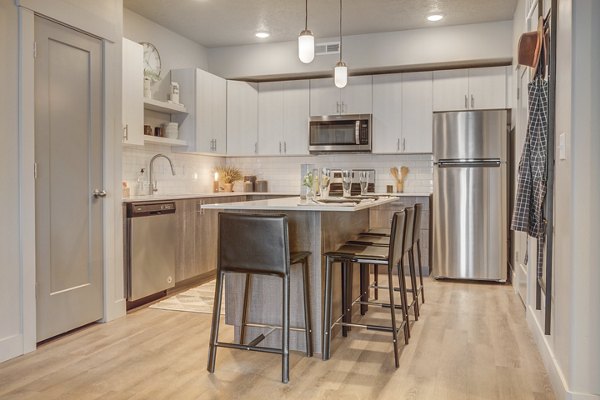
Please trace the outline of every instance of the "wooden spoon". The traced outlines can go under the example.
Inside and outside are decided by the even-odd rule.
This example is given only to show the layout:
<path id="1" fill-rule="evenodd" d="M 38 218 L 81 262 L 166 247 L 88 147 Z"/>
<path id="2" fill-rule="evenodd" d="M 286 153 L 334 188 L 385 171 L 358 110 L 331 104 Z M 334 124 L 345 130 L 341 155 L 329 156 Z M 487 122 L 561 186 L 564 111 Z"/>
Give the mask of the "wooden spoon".
<path id="1" fill-rule="evenodd" d="M 397 183 L 401 181 L 401 179 L 399 175 L 399 171 L 397 167 L 392 167 L 390 170 L 391 175 L 393 176 Z"/>

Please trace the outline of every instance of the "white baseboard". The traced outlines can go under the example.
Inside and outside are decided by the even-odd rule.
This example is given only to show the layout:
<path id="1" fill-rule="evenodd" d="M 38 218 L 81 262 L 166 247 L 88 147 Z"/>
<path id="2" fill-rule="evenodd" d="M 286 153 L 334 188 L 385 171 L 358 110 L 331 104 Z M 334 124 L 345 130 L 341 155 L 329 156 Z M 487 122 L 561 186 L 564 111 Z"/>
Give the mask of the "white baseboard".
<path id="1" fill-rule="evenodd" d="M 527 307 L 526 317 L 528 324 L 530 330 L 536 343 L 544 364 L 549 375 L 550 381 L 557 400 L 600 400 L 600 395 L 574 392 L 569 390 L 568 384 L 560 367 L 552 349 L 549 344 L 543 329 L 539 322 L 535 316 L 535 310 L 530 306 Z"/>
<path id="2" fill-rule="evenodd" d="M 0 362 L 3 362 L 21 355 L 23 354 L 23 337 L 20 333 L 16 335 L 0 339 Z"/>

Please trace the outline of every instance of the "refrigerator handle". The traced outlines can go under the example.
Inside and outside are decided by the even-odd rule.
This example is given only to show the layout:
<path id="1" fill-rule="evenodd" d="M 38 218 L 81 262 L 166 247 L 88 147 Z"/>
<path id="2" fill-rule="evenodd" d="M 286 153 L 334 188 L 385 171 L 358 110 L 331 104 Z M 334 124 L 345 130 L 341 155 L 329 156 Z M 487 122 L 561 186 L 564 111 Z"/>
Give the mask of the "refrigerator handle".
<path id="1" fill-rule="evenodd" d="M 464 168 L 481 167 L 498 167 L 502 164 L 500 160 L 474 160 L 472 161 L 439 161 L 433 164 L 441 168 L 447 168 L 460 167 Z"/>

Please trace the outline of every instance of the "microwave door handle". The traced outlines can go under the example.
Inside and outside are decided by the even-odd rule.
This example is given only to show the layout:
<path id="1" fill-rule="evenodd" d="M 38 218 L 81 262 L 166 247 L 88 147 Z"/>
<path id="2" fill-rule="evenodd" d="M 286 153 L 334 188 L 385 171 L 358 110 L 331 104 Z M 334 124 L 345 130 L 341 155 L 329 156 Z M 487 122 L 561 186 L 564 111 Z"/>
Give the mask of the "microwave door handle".
<path id="1" fill-rule="evenodd" d="M 355 143 L 356 145 L 360 145 L 360 121 L 356 121 L 355 124 Z"/>

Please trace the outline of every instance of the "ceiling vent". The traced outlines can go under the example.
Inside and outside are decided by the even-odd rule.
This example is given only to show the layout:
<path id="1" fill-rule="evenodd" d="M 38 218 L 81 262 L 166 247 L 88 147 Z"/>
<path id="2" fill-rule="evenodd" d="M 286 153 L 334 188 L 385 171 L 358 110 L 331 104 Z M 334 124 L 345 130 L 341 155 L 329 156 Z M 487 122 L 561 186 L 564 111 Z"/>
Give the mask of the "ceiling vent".
<path id="1" fill-rule="evenodd" d="M 316 44 L 315 49 L 315 53 L 316 55 L 320 55 L 339 54 L 340 50 L 340 43 L 341 42 L 337 41 L 336 42 L 318 43 Z"/>

